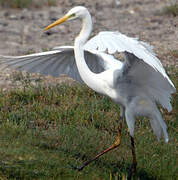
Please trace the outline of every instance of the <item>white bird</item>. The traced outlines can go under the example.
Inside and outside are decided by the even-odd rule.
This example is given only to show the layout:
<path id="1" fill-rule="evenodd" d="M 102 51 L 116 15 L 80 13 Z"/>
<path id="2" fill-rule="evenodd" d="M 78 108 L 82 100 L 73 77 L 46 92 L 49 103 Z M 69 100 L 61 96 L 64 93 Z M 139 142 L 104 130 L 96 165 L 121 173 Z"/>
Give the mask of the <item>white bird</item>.
<path id="1" fill-rule="evenodd" d="M 120 145 L 121 127 L 123 117 L 125 116 L 131 138 L 133 160 L 132 171 L 135 171 L 137 166 L 134 143 L 134 132 L 135 116 L 148 116 L 150 119 L 151 127 L 159 140 L 163 135 L 166 143 L 169 140 L 166 123 L 163 121 L 162 116 L 157 106 L 158 103 L 164 108 L 171 112 L 172 108 L 170 101 L 172 93 L 175 93 L 176 89 L 166 73 L 160 61 L 155 55 L 151 46 L 137 39 L 128 37 L 118 32 L 101 32 L 87 42 L 92 30 L 92 21 L 90 13 L 85 7 L 78 6 L 73 8 L 63 17 L 44 29 L 47 30 L 66 21 L 78 19 L 82 20 L 82 28 L 79 35 L 75 39 L 74 47 L 70 46 L 63 46 L 51 51 L 28 55 L 24 56 L 10 57 L 1 56 L 1 62 L 6 64 L 8 67 L 31 72 L 37 72 L 46 75 L 58 76 L 62 74 L 66 74 L 78 81 L 83 82 L 96 92 L 109 96 L 113 101 L 120 105 L 120 120 L 118 137 L 113 145 L 90 160 L 84 163 L 78 170 L 82 169 L 91 162 L 103 154 L 119 146 Z M 112 56 L 115 52 L 123 52 L 125 56 L 125 61 L 121 62 Z"/>

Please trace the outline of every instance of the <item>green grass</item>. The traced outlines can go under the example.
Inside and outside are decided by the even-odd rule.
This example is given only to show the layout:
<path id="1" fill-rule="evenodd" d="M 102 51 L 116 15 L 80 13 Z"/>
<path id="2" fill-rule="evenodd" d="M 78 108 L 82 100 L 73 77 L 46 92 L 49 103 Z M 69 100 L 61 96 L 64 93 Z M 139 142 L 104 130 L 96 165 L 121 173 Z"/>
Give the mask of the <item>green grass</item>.
<path id="1" fill-rule="evenodd" d="M 0 5 L 3 7 L 19 8 L 24 8 L 35 7 L 39 8 L 44 6 L 46 5 L 50 6 L 54 6 L 58 3 L 57 2 L 56 0 L 0 0 Z"/>
<path id="2" fill-rule="evenodd" d="M 173 57 L 178 58 L 178 49 L 176 50 L 171 50 L 170 53 Z"/>
<path id="3" fill-rule="evenodd" d="M 72 169 L 72 166 L 79 166 L 85 161 L 89 159 L 113 143 L 116 137 L 118 124 L 119 114 L 118 105 L 112 102 L 109 98 L 101 96 L 84 86 L 78 85 L 69 86 L 65 85 L 56 86 L 48 88 L 39 86 L 37 87 L 30 86 L 27 80 L 27 84 L 23 90 L 12 90 L 8 92 L 0 92 L 0 179 L 63 179 L 88 180 L 121 179 L 127 176 L 129 168 L 132 162 L 132 157 L 130 147 L 130 143 L 126 124 L 124 121 L 122 136 L 121 146 L 117 149 L 105 155 L 96 161 L 92 163 L 81 172 Z M 133 179 L 177 179 L 177 153 L 178 137 L 177 133 L 178 117 L 178 93 L 173 96 L 173 111 L 169 114 L 165 112 L 163 115 L 168 125 L 168 130 L 170 137 L 170 141 L 167 145 L 162 141 L 158 142 L 150 127 L 148 119 L 142 118 L 137 120 L 135 138 L 136 136 L 136 150 L 138 165 L 137 172 Z M 178 71 L 171 76 L 178 88 Z"/>

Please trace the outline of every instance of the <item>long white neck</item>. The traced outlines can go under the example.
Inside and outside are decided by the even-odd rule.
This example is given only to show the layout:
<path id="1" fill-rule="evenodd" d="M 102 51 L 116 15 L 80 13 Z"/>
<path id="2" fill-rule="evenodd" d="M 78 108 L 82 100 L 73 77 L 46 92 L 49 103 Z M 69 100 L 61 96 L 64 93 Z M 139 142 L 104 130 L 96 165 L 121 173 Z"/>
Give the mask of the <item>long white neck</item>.
<path id="1" fill-rule="evenodd" d="M 89 69 L 87 64 L 86 63 L 84 56 L 84 48 L 83 50 L 84 45 L 88 39 L 91 33 L 92 29 L 92 22 L 91 17 L 88 11 L 86 15 L 82 19 L 82 24 L 83 22 L 82 28 L 80 32 L 80 33 L 75 40 L 74 47 L 75 58 L 79 73 L 83 81 L 91 88 L 96 91 L 100 93 L 103 93 L 100 85 L 102 83 L 100 79 L 98 78 L 97 74 L 94 73 Z"/>

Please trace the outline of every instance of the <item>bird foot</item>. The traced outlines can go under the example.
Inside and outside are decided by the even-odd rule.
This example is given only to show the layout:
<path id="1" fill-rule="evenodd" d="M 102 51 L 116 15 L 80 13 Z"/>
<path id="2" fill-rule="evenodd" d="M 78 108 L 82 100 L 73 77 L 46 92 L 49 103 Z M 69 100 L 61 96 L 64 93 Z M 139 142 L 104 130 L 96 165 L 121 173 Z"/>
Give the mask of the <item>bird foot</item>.
<path id="1" fill-rule="evenodd" d="M 73 170 L 82 171 L 85 166 L 78 167 L 71 165 L 70 165 Z"/>
<path id="2" fill-rule="evenodd" d="M 129 170 L 128 180 L 130 180 L 134 174 L 135 174 L 136 170 L 137 163 L 133 163 L 131 166 L 131 168 Z"/>

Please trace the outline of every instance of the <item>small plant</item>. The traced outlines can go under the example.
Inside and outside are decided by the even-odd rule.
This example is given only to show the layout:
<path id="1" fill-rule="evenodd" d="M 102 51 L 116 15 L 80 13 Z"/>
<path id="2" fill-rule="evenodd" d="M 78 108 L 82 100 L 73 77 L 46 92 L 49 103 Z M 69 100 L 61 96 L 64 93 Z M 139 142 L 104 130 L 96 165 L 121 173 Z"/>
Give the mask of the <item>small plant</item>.
<path id="1" fill-rule="evenodd" d="M 168 14 L 170 14 L 174 16 L 178 16 L 178 4 L 174 4 L 164 7 L 163 12 L 163 13 Z"/>
<path id="2" fill-rule="evenodd" d="M 18 88 L 19 86 L 24 87 L 28 87 L 32 85 L 34 81 L 35 84 L 41 81 L 40 76 L 39 78 L 35 78 L 35 80 L 32 76 L 31 78 L 31 74 L 27 72 L 23 71 L 25 72 L 15 72 L 17 71 L 13 72 L 11 76 L 10 77 L 14 83 L 17 83 L 18 81 Z"/>
<path id="3" fill-rule="evenodd" d="M 34 7 L 38 8 L 41 7 L 45 5 L 46 7 L 46 5 L 49 6 L 54 6 L 58 3 L 57 2 L 56 0 L 0 0 L 0 5 L 3 7 L 17 8 L 21 8 L 19 9 L 24 8 Z"/>
<path id="4" fill-rule="evenodd" d="M 55 1 L 57 0 L 48 0 L 47 3 L 48 1 L 48 6 L 55 6 L 57 2 Z"/>
<path id="5" fill-rule="evenodd" d="M 128 179 L 128 175 L 124 173 L 118 173 L 118 172 L 115 174 L 110 173 L 110 176 L 109 180 L 127 180 Z"/>
<path id="6" fill-rule="evenodd" d="M 177 58 L 178 58 L 178 50 L 171 50 L 170 53 L 171 55 Z"/>
<path id="7" fill-rule="evenodd" d="M 29 6 L 32 2 L 32 0 L 9 0 L 3 1 L 5 0 L 0 0 L 0 2 L 1 6 L 5 7 L 20 8 L 25 8 Z"/>

